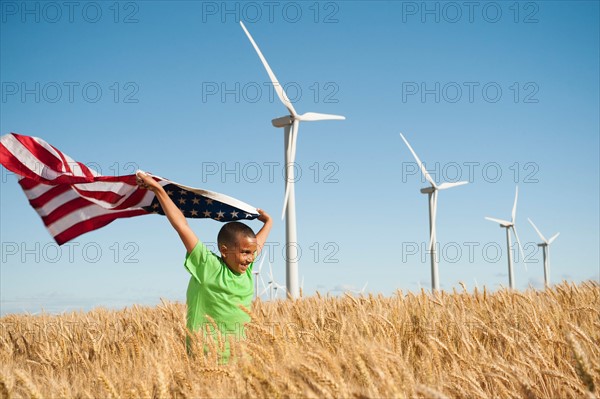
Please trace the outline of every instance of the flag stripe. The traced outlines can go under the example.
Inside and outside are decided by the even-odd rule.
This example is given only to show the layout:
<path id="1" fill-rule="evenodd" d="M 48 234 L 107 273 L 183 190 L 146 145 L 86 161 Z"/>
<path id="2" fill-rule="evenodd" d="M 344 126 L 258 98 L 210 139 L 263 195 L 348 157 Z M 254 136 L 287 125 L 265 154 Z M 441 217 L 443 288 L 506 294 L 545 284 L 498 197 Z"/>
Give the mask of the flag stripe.
<path id="1" fill-rule="evenodd" d="M 65 162 L 61 161 L 62 159 L 59 155 L 52 153 L 55 149 L 47 143 L 40 139 L 19 135 L 13 133 L 8 135 L 2 136 L 0 151 L 0 161 L 6 168 L 19 175 L 50 183 L 68 183 L 70 184 L 91 182 L 95 178 L 86 176 L 81 170 L 85 168 L 89 170 L 85 165 L 78 163 L 67 157 L 71 161 Z M 80 172 L 76 174 L 65 172 L 68 168 L 68 162 L 79 165 L 76 169 Z M 101 175 L 94 173 L 98 177 Z"/>
<path id="2" fill-rule="evenodd" d="M 47 186 L 48 189 L 42 194 L 34 198 L 29 200 L 30 204 L 35 208 L 43 207 L 43 206 L 57 197 L 67 192 L 73 192 L 69 186 L 63 185 L 57 186 Z M 27 194 L 33 190 L 28 190 Z"/>
<path id="3" fill-rule="evenodd" d="M 98 202 L 104 202 L 108 206 L 117 203 L 122 200 L 126 196 L 110 191 L 100 191 L 88 190 L 80 189 L 81 185 L 73 185 L 73 190 L 77 191 L 80 195 L 86 198 L 95 200 Z M 85 186 L 92 186 L 92 184 L 89 184 Z"/>
<path id="4" fill-rule="evenodd" d="M 81 197 L 77 197 L 60 204 L 54 207 L 53 211 L 47 212 L 47 216 L 43 216 L 43 212 L 41 212 L 39 208 L 37 210 L 46 226 L 50 226 L 57 222 L 71 213 L 91 205 L 90 202 Z M 59 226 L 57 224 L 57 229 Z"/>
<path id="5" fill-rule="evenodd" d="M 3 166 L 9 170 L 19 175 L 29 177 L 33 177 L 37 176 L 33 171 L 39 163 L 33 156 L 25 156 L 27 152 L 17 140 L 11 135 L 6 135 L 2 137 L 0 148 L 1 153 L 0 160 Z M 18 158 L 21 154 L 22 161 Z"/>
<path id="6" fill-rule="evenodd" d="M 75 192 L 71 191 L 68 191 L 56 196 L 42 205 L 31 205 L 36 209 L 38 213 L 41 217 L 45 217 L 49 216 L 56 210 L 60 207 L 69 202 L 77 198 L 81 198 Z"/>
<path id="7" fill-rule="evenodd" d="M 37 182 L 37 181 L 23 177 L 20 177 L 19 179 L 19 183 L 21 186 L 23 190 L 28 190 L 32 189 L 37 186 L 41 184 Z"/>
<path id="8" fill-rule="evenodd" d="M 95 218 L 96 217 L 105 215 L 109 216 L 115 213 L 109 210 L 104 209 L 88 202 L 83 199 L 84 202 L 76 204 L 72 202 L 65 204 L 66 210 L 65 215 L 52 223 L 46 225 L 53 235 L 57 235 L 67 230 L 72 226 Z M 80 205 L 77 207 L 71 206 L 73 205 Z M 55 211 L 56 213 L 60 208 Z"/>
<path id="9" fill-rule="evenodd" d="M 117 210 L 122 210 L 130 208 L 146 206 L 151 203 L 151 199 L 150 197 L 154 197 L 154 195 L 151 191 L 136 189 L 131 195 L 127 196 L 123 202 L 119 205 L 116 206 L 112 209 Z M 145 201 L 144 200 L 145 197 L 149 197 L 149 200 Z"/>
<path id="10" fill-rule="evenodd" d="M 54 171 L 65 172 L 65 164 L 58 154 L 54 153 L 54 148 L 44 145 L 45 143 L 41 143 L 35 140 L 34 138 L 26 136 L 19 136 L 15 139 L 24 147 L 22 151 L 27 151 L 33 155 L 40 163 Z M 39 169 L 40 173 L 43 169 Z M 34 169 L 35 172 L 38 169 Z"/>
<path id="11" fill-rule="evenodd" d="M 73 175 L 88 178 L 92 178 L 98 174 L 93 172 L 85 165 L 79 162 L 77 162 L 51 145 L 40 139 L 26 136 L 19 135 L 15 138 L 42 163 L 51 169 L 66 173 L 72 173 Z"/>
<path id="12" fill-rule="evenodd" d="M 142 209 L 135 209 L 137 210 L 132 210 L 116 212 L 114 213 L 101 215 L 75 224 L 54 236 L 54 238 L 58 245 L 61 245 L 85 233 L 105 226 L 118 218 L 126 218 L 148 214 L 148 212 Z"/>
<path id="13" fill-rule="evenodd" d="M 43 195 L 48 191 L 57 186 L 39 183 L 32 179 L 26 178 L 22 178 L 19 182 L 27 197 L 29 200 L 35 199 Z M 23 185 L 31 186 L 32 181 L 37 184 L 29 189 L 25 189 Z"/>

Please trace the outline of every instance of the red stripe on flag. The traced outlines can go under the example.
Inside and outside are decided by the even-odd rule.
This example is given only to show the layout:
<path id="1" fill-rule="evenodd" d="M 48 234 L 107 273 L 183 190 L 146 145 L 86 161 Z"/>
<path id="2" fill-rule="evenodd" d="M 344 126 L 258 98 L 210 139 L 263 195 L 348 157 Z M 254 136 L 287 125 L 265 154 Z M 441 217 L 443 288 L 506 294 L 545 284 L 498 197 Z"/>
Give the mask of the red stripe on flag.
<path id="1" fill-rule="evenodd" d="M 74 164 L 69 162 L 66 158 L 65 154 L 63 153 L 55 147 L 48 143 L 47 143 L 50 147 L 54 149 L 60 156 L 65 167 L 70 173 L 74 173 L 71 166 L 75 164 L 77 164 L 86 178 L 92 179 L 95 177 L 94 175 L 88 167 L 84 164 L 80 162 L 74 161 Z"/>
<path id="2" fill-rule="evenodd" d="M 38 159 L 41 163 L 46 165 L 52 169 L 59 172 L 64 172 L 63 168 L 64 162 L 62 162 L 60 158 L 57 158 L 55 154 L 53 154 L 31 137 L 14 134 L 14 136 L 20 143 L 24 145 L 33 156 Z M 41 173 L 41 169 L 36 172 Z M 62 155 L 62 154 L 59 150 L 58 153 Z"/>
<path id="3" fill-rule="evenodd" d="M 124 196 L 111 191 L 94 191 L 84 190 L 80 189 L 73 185 L 74 190 L 84 197 L 88 198 L 92 198 L 97 200 L 106 202 L 110 204 L 115 204 L 121 200 Z"/>
<path id="4" fill-rule="evenodd" d="M 81 197 L 79 197 L 67 202 L 63 204 L 48 215 L 42 218 L 45 225 L 48 226 L 71 213 L 80 209 L 94 204 L 87 200 Z"/>
<path id="5" fill-rule="evenodd" d="M 54 238 L 58 245 L 61 245 L 87 232 L 97 229 L 106 225 L 118 218 L 125 218 L 148 214 L 150 213 L 142 209 L 126 211 L 117 212 L 99 216 L 76 224 L 54 237 Z"/>
<path id="6" fill-rule="evenodd" d="M 38 177 L 16 157 L 2 144 L 0 142 L 0 163 L 6 168 L 12 172 L 19 175 L 32 178 L 33 177 Z"/>
<path id="7" fill-rule="evenodd" d="M 118 206 L 113 208 L 113 209 L 118 210 L 120 210 L 138 206 L 146 194 L 147 190 L 143 189 L 136 189 L 122 204 Z"/>
<path id="8" fill-rule="evenodd" d="M 21 176 L 29 178 L 48 184 L 65 184 L 88 183 L 94 181 L 94 179 L 82 176 L 83 177 L 78 177 L 67 175 L 63 175 L 51 180 L 48 179 L 41 176 L 44 167 L 46 167 L 41 161 L 32 155 L 34 154 L 29 154 L 30 158 L 34 161 L 35 166 L 33 171 L 22 162 L 3 145 L 0 142 L 0 163 L 6 168 L 12 172 Z M 119 181 L 117 176 L 115 177 L 111 177 L 106 181 Z M 16 137 L 21 138 L 27 136 L 20 136 L 12 133 Z M 133 175 L 133 184 L 135 184 L 135 175 Z"/>
<path id="9" fill-rule="evenodd" d="M 95 177 L 94 181 L 106 182 L 125 183 L 132 186 L 137 186 L 136 180 L 136 176 L 137 175 L 133 174 L 132 175 L 112 176 L 99 176 Z M 154 180 L 160 181 L 160 179 L 156 179 Z"/>
<path id="10" fill-rule="evenodd" d="M 62 194 L 68 191 L 70 191 L 71 187 L 67 185 L 59 185 L 53 187 L 43 194 L 36 198 L 28 201 L 32 207 L 36 208 L 40 208 L 46 205 L 50 201 Z"/>
<path id="11" fill-rule="evenodd" d="M 29 190 L 41 184 L 37 181 L 29 178 L 23 178 L 18 181 L 23 190 Z"/>

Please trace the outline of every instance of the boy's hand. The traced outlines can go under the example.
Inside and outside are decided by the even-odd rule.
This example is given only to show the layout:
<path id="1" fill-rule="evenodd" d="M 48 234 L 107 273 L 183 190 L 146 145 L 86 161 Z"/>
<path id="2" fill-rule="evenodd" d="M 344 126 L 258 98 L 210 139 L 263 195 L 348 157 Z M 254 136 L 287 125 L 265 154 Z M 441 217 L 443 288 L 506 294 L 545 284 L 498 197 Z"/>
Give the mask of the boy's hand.
<path id="1" fill-rule="evenodd" d="M 185 247 L 188 254 L 192 252 L 198 242 L 198 239 L 195 234 L 190 228 L 185 217 L 179 208 L 174 203 L 162 186 L 151 176 L 142 171 L 138 170 L 136 173 L 136 183 L 140 188 L 150 190 L 155 194 L 167 218 L 179 235 Z"/>
<path id="2" fill-rule="evenodd" d="M 258 220 L 264 223 L 266 223 L 271 220 L 271 218 L 264 210 L 257 208 L 257 210 L 259 214 Z"/>
<path id="3" fill-rule="evenodd" d="M 136 172 L 136 182 L 140 188 L 147 189 L 151 191 L 156 192 L 157 189 L 161 188 L 160 184 L 147 174 L 141 171 L 137 171 L 139 172 Z"/>

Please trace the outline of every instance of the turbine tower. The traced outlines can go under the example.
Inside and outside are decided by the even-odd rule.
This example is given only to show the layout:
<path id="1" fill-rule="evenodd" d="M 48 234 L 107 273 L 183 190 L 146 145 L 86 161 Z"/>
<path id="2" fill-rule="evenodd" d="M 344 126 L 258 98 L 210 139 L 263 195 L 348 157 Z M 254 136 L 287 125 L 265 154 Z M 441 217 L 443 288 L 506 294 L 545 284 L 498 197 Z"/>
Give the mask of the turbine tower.
<path id="1" fill-rule="evenodd" d="M 272 120 L 273 127 L 284 128 L 285 164 L 286 183 L 282 216 L 286 221 L 286 282 L 287 294 L 291 299 L 299 298 L 298 273 L 298 250 L 296 220 L 295 195 L 294 184 L 295 180 L 294 171 L 294 165 L 296 153 L 296 145 L 300 121 L 341 120 L 345 120 L 342 116 L 309 112 L 299 115 L 296 111 L 256 43 L 241 20 L 241 26 L 257 53 L 270 79 L 279 98 L 290 114 Z"/>
<path id="2" fill-rule="evenodd" d="M 415 159 L 421 171 L 426 179 L 430 184 L 430 187 L 427 187 L 420 190 L 422 194 L 428 194 L 429 204 L 429 215 L 430 237 L 429 249 L 431 256 L 431 258 L 432 292 L 439 291 L 439 281 L 438 262 L 435 245 L 436 241 L 436 227 L 437 199 L 438 191 L 466 184 L 468 183 L 467 181 L 453 182 L 447 182 L 437 185 L 429 174 L 419 158 L 401 132 L 400 135 Z"/>
<path id="3" fill-rule="evenodd" d="M 528 220 L 535 230 L 541 239 L 543 243 L 537 243 L 538 247 L 542 247 L 543 251 L 544 273 L 544 280 L 545 288 L 548 288 L 550 286 L 549 265 L 549 245 L 558 237 L 560 233 L 557 233 L 549 239 L 547 240 L 536 226 L 531 219 L 528 218 Z"/>
<path id="4" fill-rule="evenodd" d="M 485 217 L 485 219 L 495 222 L 500 224 L 500 227 L 506 229 L 507 251 L 508 264 L 509 286 L 512 289 L 514 289 L 514 277 L 512 261 L 511 246 L 512 242 L 511 241 L 510 230 L 512 229 L 518 244 L 519 249 L 523 258 L 524 256 L 522 248 L 516 229 L 516 214 L 518 194 L 518 185 L 516 188 L 514 203 L 511 216 L 511 221 L 508 221 L 489 217 Z"/>

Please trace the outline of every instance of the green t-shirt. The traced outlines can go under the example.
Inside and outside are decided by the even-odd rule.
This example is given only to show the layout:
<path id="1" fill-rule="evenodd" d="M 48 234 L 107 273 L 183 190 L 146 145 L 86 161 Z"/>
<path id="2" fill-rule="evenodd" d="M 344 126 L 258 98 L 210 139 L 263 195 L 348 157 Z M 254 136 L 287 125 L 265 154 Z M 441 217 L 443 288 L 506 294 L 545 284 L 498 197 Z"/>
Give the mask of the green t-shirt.
<path id="1" fill-rule="evenodd" d="M 214 331 L 213 324 L 206 318 L 207 314 L 215 321 L 222 335 L 225 345 L 225 350 L 221 355 L 225 362 L 229 357 L 229 337 L 233 335 L 234 340 L 244 338 L 244 324 L 250 321 L 250 316 L 239 308 L 240 304 L 250 309 L 254 292 L 253 277 L 252 272 L 253 262 L 243 274 L 238 274 L 231 271 L 220 257 L 210 251 L 202 242 L 198 241 L 191 253 L 187 254 L 184 265 L 191 275 L 186 295 L 187 309 L 187 326 L 189 330 L 206 332 L 206 323 L 209 327 L 209 331 Z"/>

